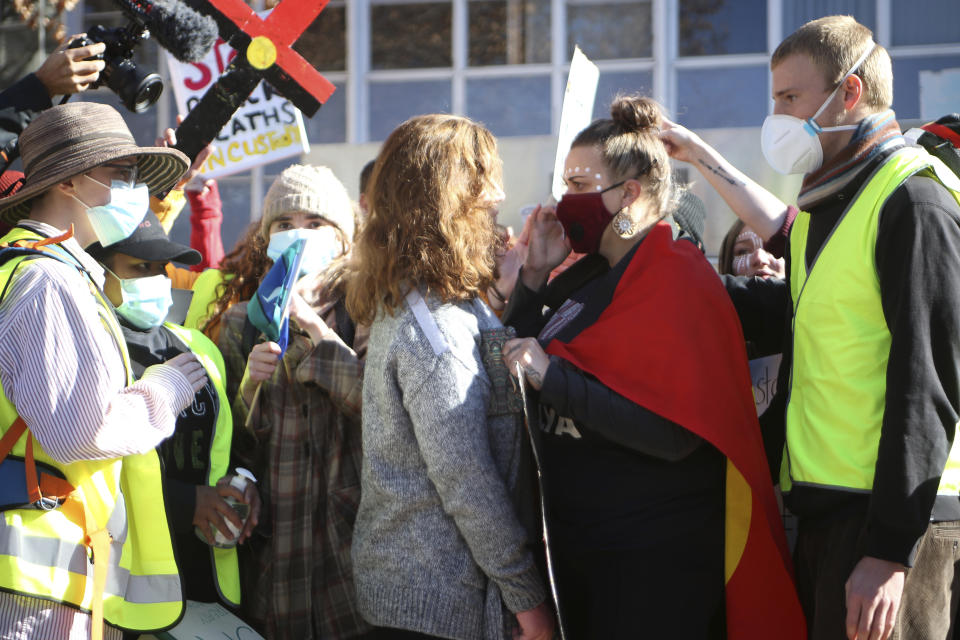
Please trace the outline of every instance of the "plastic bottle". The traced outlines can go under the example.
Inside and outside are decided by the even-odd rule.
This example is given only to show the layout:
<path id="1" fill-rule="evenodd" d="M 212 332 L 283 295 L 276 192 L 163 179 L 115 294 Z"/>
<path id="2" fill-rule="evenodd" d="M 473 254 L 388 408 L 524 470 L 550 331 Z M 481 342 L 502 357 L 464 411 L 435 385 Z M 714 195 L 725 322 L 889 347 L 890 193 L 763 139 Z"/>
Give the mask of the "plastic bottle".
<path id="1" fill-rule="evenodd" d="M 236 527 L 229 519 L 223 518 L 230 532 L 229 537 L 215 527 L 211 526 L 215 535 L 213 546 L 219 548 L 231 548 L 236 546 L 241 529 Z M 257 478 L 247 469 L 238 467 L 228 483 L 243 494 L 248 483 L 255 483 Z M 234 510 L 243 522 L 245 524 L 249 514 L 249 504 L 239 501 L 232 497 L 228 496 L 223 498 Z M 200 529 L 196 527 L 196 534 L 200 539 L 209 544 L 206 537 Z"/>

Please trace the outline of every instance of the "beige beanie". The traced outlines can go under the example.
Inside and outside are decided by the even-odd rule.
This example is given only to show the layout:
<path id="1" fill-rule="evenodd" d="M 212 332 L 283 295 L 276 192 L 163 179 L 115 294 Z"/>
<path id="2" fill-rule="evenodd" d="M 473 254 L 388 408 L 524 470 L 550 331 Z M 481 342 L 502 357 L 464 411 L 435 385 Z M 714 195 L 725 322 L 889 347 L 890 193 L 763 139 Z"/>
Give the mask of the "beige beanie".
<path id="1" fill-rule="evenodd" d="M 345 187 L 327 166 L 293 165 L 284 170 L 271 185 L 265 197 L 261 222 L 261 233 L 265 239 L 269 239 L 269 229 L 273 221 L 281 215 L 300 211 L 320 216 L 337 227 L 352 241 L 354 232 L 354 208 Z"/>

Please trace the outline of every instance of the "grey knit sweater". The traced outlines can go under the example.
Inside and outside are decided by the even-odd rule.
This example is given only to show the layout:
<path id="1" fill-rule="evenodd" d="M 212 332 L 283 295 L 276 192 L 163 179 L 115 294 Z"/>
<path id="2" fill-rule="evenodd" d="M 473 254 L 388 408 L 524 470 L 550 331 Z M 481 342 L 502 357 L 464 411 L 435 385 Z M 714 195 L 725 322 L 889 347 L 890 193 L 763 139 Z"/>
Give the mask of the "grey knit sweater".
<path id="1" fill-rule="evenodd" d="M 370 329 L 363 391 L 363 445 L 362 496 L 354 532 L 352 554 L 361 615 L 373 624 L 463 640 L 508 638 L 513 613 L 530 609 L 545 601 L 545 590 L 510 498 L 518 476 L 522 430 L 514 416 L 486 416 L 491 386 L 481 360 L 481 330 L 501 327 L 500 322 L 480 300 L 447 305 L 428 295 L 423 311 L 437 332 L 424 331 L 406 302 L 393 316 L 381 314 Z"/>

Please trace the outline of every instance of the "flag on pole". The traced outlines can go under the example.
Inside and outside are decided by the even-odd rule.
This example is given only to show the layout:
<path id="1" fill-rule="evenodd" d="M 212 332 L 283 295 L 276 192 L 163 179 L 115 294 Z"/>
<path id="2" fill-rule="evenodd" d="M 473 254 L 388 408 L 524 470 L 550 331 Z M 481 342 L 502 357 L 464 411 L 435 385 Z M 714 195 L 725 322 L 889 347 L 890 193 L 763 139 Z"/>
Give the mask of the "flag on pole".
<path id="1" fill-rule="evenodd" d="M 281 358 L 287 347 L 288 343 L 289 303 L 298 277 L 306 243 L 305 239 L 298 239 L 285 250 L 264 277 L 255 294 L 248 304 L 247 312 L 251 323 L 271 340 L 281 347 Z"/>

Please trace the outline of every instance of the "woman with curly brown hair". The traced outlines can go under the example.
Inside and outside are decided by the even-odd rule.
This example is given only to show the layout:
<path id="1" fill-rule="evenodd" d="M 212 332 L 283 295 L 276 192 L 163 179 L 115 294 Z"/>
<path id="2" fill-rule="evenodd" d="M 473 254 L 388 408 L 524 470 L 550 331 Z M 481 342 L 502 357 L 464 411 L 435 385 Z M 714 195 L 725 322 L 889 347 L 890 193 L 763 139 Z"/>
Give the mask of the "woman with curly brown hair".
<path id="1" fill-rule="evenodd" d="M 192 286 L 193 295 L 184 323 L 186 327 L 200 330 L 217 343 L 221 317 L 233 304 L 251 299 L 262 278 L 273 264 L 266 254 L 268 239 L 261 233 L 261 220 L 250 224 L 233 250 L 223 257 L 218 268 L 211 268 L 202 272 Z"/>
<path id="2" fill-rule="evenodd" d="M 484 364 L 484 352 L 503 327 L 479 296 L 494 280 L 495 231 L 492 213 L 502 198 L 500 161 L 492 134 L 468 118 L 429 114 L 405 121 L 388 137 L 379 155 L 367 190 L 369 214 L 354 246 L 354 273 L 347 287 L 347 305 L 356 321 L 371 324 L 363 392 L 363 452 L 362 493 L 353 542 L 354 573 L 360 610 L 365 619 L 378 627 L 377 638 L 507 639 L 515 629 L 523 639 L 549 639 L 553 626 L 544 586 L 528 546 L 531 536 L 519 521 L 516 504 L 521 475 L 519 468 L 523 430 L 516 414 L 506 409 Z"/>

